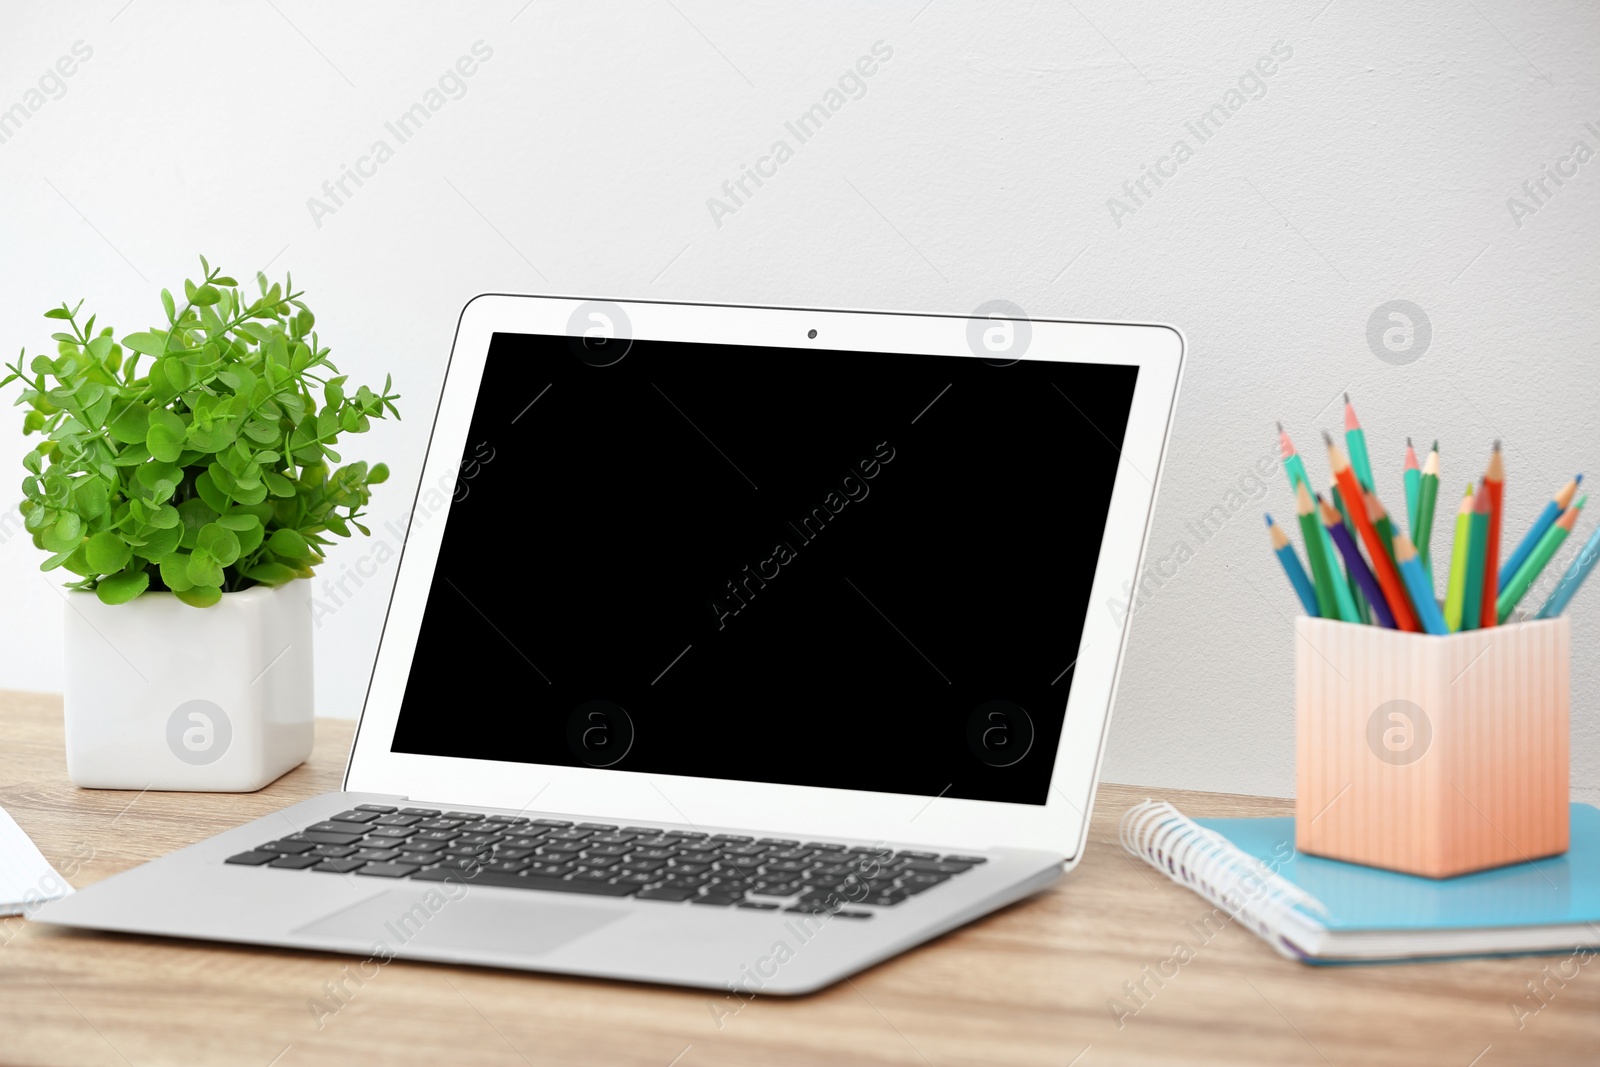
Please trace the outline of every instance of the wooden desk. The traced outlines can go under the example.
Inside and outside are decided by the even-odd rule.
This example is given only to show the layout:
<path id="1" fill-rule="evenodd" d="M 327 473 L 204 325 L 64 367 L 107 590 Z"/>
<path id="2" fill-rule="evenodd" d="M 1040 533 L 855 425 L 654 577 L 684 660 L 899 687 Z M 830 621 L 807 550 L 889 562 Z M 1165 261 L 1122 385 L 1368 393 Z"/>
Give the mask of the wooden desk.
<path id="1" fill-rule="evenodd" d="M 1090 849 L 1078 870 L 1051 890 L 804 1000 L 757 999 L 717 1026 L 711 993 L 400 962 L 383 967 L 319 1030 L 309 1003 L 358 961 L 329 955 L 50 930 L 0 919 L 0 1061 L 10 1064 L 227 1064 L 286 1067 L 310 1064 L 628 1064 L 643 1067 L 774 1064 L 1101 1067 L 1106 1064 L 1475 1065 L 1594 1063 L 1600 1060 L 1600 956 L 1589 960 L 1518 1027 L 1511 1003 L 1537 1007 L 1523 985 L 1565 957 L 1318 970 L 1282 960 L 1250 934 L 1229 925 L 1167 980 L 1150 975 L 1209 910 L 1200 899 L 1124 856 L 1113 845 L 1116 820 L 1131 803 L 1154 791 L 1195 815 L 1286 814 L 1288 801 L 1103 785 L 1099 794 Z M 78 791 L 65 776 L 59 697 L 0 692 L 0 803 L 79 887 L 338 784 L 353 724 L 319 719 L 313 760 L 261 792 L 244 796 Z M 1148 1003 L 1119 1028 L 1107 1003 L 1125 995 L 1124 982 L 1144 983 Z"/>

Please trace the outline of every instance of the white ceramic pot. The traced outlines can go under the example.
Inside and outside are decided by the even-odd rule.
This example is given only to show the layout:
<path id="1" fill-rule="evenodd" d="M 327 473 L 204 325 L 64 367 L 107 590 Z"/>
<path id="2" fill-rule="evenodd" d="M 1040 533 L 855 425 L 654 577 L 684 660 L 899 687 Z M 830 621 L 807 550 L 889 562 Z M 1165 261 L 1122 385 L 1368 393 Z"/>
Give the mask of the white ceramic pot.
<path id="1" fill-rule="evenodd" d="M 203 610 L 185 605 L 169 592 L 147 593 L 124 605 L 106 606 L 91 592 L 69 592 L 65 612 L 65 730 L 68 771 L 73 783 L 86 788 L 253 792 L 306 760 L 312 748 L 314 711 L 311 582 L 298 579 L 276 589 L 262 586 L 224 595 L 219 603 Z"/>

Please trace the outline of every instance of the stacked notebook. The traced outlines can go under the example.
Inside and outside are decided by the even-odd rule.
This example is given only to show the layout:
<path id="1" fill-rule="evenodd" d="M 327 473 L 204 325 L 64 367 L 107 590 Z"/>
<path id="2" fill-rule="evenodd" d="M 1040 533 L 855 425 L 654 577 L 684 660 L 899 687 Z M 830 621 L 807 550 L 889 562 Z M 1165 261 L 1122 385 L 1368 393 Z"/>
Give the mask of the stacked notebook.
<path id="1" fill-rule="evenodd" d="M 1423 878 L 1296 853 L 1294 818 L 1189 819 L 1165 802 L 1147 801 L 1128 811 L 1121 822 L 1122 846 L 1245 924 L 1284 956 L 1312 964 L 1568 951 L 1600 944 L 1600 810 L 1585 804 L 1571 805 L 1571 848 L 1563 855 L 1446 879 Z"/>

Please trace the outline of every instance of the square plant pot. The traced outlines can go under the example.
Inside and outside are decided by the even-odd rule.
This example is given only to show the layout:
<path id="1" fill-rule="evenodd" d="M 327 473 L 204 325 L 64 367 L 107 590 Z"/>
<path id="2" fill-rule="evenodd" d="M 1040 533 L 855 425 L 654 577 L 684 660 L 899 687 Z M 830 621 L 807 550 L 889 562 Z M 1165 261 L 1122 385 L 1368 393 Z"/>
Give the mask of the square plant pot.
<path id="1" fill-rule="evenodd" d="M 1297 848 L 1309 854 L 1439 878 L 1560 854 L 1569 847 L 1570 620 L 1563 617 L 1436 637 L 1302 616 L 1296 622 Z"/>
<path id="2" fill-rule="evenodd" d="M 65 726 L 68 773 L 75 784 L 87 788 L 253 792 L 307 759 L 313 745 L 314 713 L 311 582 L 298 580 L 276 588 L 261 586 L 223 595 L 218 605 L 192 608 L 166 592 L 146 593 L 125 604 L 109 606 L 88 592 L 69 592 L 65 609 Z"/>

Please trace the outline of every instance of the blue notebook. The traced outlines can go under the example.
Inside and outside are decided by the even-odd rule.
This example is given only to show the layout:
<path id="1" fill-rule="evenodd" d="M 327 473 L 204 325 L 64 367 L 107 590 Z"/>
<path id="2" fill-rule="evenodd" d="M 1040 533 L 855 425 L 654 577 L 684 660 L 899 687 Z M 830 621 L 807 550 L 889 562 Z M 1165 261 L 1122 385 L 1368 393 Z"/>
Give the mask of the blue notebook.
<path id="1" fill-rule="evenodd" d="M 1214 903 L 1228 916 L 1247 925 L 1283 955 L 1313 963 L 1328 963 L 1565 951 L 1600 944 L 1600 810 L 1585 804 L 1572 804 L 1570 850 L 1559 856 L 1446 879 L 1430 879 L 1296 853 L 1293 818 L 1187 819 L 1168 804 L 1148 801 L 1128 811 L 1122 822 L 1123 847 Z"/>

